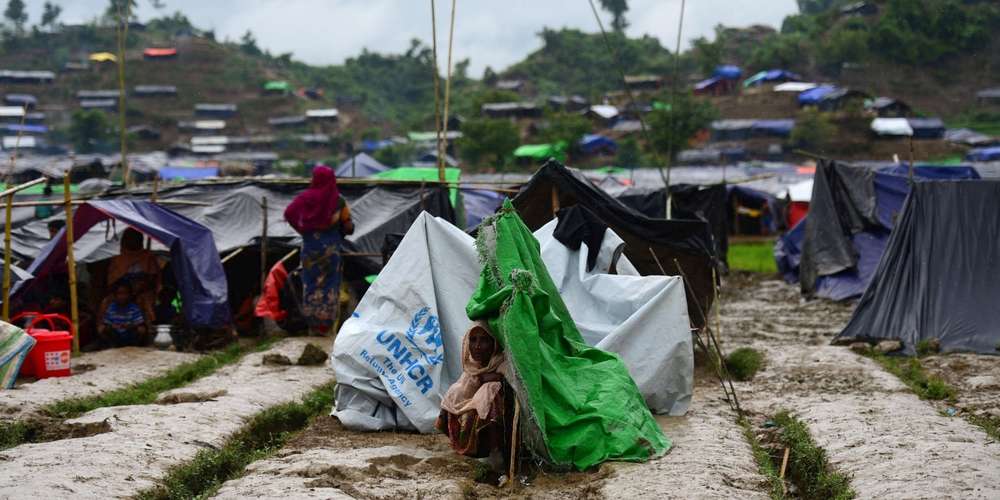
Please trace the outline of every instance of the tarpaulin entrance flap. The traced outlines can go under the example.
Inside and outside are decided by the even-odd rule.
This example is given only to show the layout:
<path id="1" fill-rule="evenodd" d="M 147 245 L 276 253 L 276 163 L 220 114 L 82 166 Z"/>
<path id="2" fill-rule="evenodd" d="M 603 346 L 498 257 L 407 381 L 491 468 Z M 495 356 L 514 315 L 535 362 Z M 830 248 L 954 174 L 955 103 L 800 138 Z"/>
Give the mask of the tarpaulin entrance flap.
<path id="1" fill-rule="evenodd" d="M 541 260 L 538 243 L 508 201 L 499 214 L 480 227 L 477 244 L 483 268 L 478 287 L 466 308 L 471 319 L 488 319 L 493 332 L 506 351 L 510 365 L 508 375 L 521 404 L 526 446 L 540 457 L 559 467 L 572 467 L 582 470 L 607 460 L 646 460 L 664 453 L 671 445 L 652 417 L 633 380 L 619 357 L 586 345 Z"/>
<path id="2" fill-rule="evenodd" d="M 986 354 L 998 354 L 1000 346 L 1000 310 L 997 306 L 1000 287 L 996 278 L 1000 273 L 1000 216 L 996 209 L 1000 193 L 1000 181 L 978 181 L 917 182 L 912 189 L 871 282 L 861 299 L 850 321 L 839 336 L 844 338 L 901 339 L 907 354 L 915 354 L 915 346 L 920 340 L 939 339 L 943 351 L 968 351 Z"/>

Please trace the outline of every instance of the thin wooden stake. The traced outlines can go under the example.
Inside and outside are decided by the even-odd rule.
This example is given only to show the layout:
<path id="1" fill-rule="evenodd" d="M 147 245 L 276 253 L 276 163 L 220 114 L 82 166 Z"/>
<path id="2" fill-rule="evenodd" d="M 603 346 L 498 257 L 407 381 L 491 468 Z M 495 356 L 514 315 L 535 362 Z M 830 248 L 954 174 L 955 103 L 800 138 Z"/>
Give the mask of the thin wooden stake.
<path id="1" fill-rule="evenodd" d="M 782 485 L 783 493 L 787 493 L 787 491 L 784 480 L 790 452 L 790 448 L 786 447 L 784 450 L 784 454 L 780 471 L 779 477 L 782 481 Z"/>
<path id="2" fill-rule="evenodd" d="M 3 290 L 3 294 L 2 317 L 3 321 L 8 322 L 10 318 L 10 296 L 11 274 L 11 255 L 12 251 L 11 246 L 11 232 L 13 193 L 6 196 L 4 242 L 5 246 L 4 251 Z"/>
<path id="3" fill-rule="evenodd" d="M 262 231 L 260 245 L 260 288 L 262 294 L 268 272 L 267 265 L 267 249 L 268 227 L 268 205 L 267 198 L 263 197 L 261 202 L 262 208 Z"/>
<path id="4" fill-rule="evenodd" d="M 66 240 L 67 263 L 69 278 L 70 296 L 71 318 L 73 330 L 72 345 L 74 355 L 79 353 L 79 319 L 76 266 L 74 255 L 73 246 L 75 241 L 73 227 L 73 208 L 70 175 L 64 176 L 64 209 L 66 216 L 65 234 Z"/>
<path id="5" fill-rule="evenodd" d="M 520 407 L 519 400 L 515 397 L 514 416 L 512 426 L 510 459 L 508 475 L 508 485 L 513 486 L 515 483 L 516 466 L 517 460 L 516 456 L 517 450 L 519 425 L 520 411 Z"/>
<path id="6" fill-rule="evenodd" d="M 552 214 L 554 218 L 556 214 L 560 209 L 559 194 L 557 189 L 554 185 L 551 189 L 551 196 Z"/>

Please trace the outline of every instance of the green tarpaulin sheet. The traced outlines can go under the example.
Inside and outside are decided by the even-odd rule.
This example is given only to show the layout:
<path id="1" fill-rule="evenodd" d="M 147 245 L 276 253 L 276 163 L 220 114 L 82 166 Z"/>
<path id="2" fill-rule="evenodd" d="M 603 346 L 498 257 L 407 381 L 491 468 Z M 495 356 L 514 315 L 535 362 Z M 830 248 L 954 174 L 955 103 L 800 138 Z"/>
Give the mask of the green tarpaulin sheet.
<path id="1" fill-rule="evenodd" d="M 514 157 L 523 157 L 530 158 L 541 161 L 551 158 L 555 158 L 561 162 L 565 161 L 565 151 L 566 147 L 564 143 L 557 143 L 555 144 L 533 144 L 519 146 L 514 152 Z"/>
<path id="2" fill-rule="evenodd" d="M 653 418 L 628 371 L 619 356 L 589 346 L 585 343 L 552 281 L 540 256 L 539 245 L 507 199 L 498 214 L 484 221 L 478 232 L 477 247 L 483 267 L 477 288 L 466 308 L 470 319 L 487 319 L 511 363 L 508 378 L 518 396 L 522 411 L 522 434 L 525 446 L 541 459 L 558 468 L 583 470 L 608 460 L 643 461 L 663 454 L 672 446 Z"/>
<path id="3" fill-rule="evenodd" d="M 373 178 L 411 181 L 439 181 L 439 169 L 432 167 L 399 167 L 380 172 L 372 176 Z M 464 227 L 465 221 L 464 205 L 460 198 L 460 190 L 458 184 L 460 180 L 461 172 L 460 168 L 445 168 L 445 181 L 449 183 L 449 199 L 456 213 L 456 224 L 460 224 L 459 227 Z"/>
<path id="4" fill-rule="evenodd" d="M 267 91 L 286 91 L 286 92 L 291 90 L 291 85 L 286 81 L 269 81 L 264 84 L 264 89 Z"/>

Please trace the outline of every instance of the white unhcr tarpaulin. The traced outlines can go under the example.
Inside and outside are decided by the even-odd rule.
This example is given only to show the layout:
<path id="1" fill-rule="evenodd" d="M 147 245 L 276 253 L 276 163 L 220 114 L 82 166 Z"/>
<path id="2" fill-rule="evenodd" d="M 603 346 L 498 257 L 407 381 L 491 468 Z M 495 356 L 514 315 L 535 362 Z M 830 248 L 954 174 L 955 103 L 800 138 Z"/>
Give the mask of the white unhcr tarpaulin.
<path id="1" fill-rule="evenodd" d="M 462 338 L 470 323 L 464 308 L 478 281 L 480 268 L 472 238 L 445 221 L 421 213 L 377 279 L 337 335 L 331 360 L 338 382 L 334 414 L 349 428 L 363 430 L 410 429 L 433 433 L 442 395 L 461 372 L 460 355 Z M 615 250 L 623 242 L 609 229 L 606 233 L 593 273 L 585 270 L 587 246 L 573 252 L 553 238 L 555 220 L 534 233 L 541 244 L 542 258 L 587 343 L 622 356 L 652 412 L 682 415 L 689 406 L 693 385 L 693 354 L 683 284 L 679 277 L 639 276 L 624 256 L 616 264 L 618 275 L 606 274 Z"/>

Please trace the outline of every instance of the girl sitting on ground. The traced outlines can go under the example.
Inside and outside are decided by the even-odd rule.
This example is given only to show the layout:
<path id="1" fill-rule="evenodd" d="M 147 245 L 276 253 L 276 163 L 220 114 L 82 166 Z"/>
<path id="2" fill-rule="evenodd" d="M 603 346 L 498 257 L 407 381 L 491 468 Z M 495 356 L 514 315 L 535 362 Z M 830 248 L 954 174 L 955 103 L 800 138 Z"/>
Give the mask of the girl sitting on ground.
<path id="1" fill-rule="evenodd" d="M 490 458 L 494 469 L 505 470 L 509 458 L 513 397 L 513 392 L 505 380 L 506 365 L 504 353 L 484 322 L 477 322 L 470 327 L 463 340 L 462 357 L 463 374 L 448 390 L 441 403 L 441 412 L 437 422 L 437 429 L 448 435 L 452 447 L 457 453 L 474 458 Z M 503 465 L 499 464 L 497 458 L 502 458 Z"/>
<path id="2" fill-rule="evenodd" d="M 98 327 L 98 335 L 105 344 L 115 347 L 132 346 L 142 346 L 148 343 L 148 331 L 144 314 L 142 309 L 136 302 L 131 292 L 131 288 L 126 283 L 122 282 L 114 287 L 113 300 L 109 301 L 100 317 Z"/>

